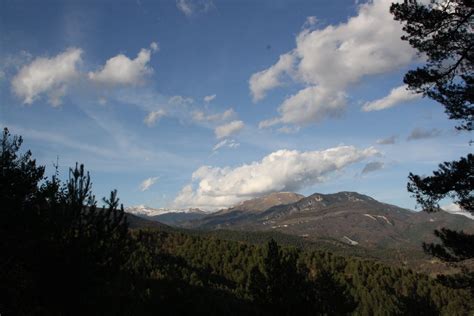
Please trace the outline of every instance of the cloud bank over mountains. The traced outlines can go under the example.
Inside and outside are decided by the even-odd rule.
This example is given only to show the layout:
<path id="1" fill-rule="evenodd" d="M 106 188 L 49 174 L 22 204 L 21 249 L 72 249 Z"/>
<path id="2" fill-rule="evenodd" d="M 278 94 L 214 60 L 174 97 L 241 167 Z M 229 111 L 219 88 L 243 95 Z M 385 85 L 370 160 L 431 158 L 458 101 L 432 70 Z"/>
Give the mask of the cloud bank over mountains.
<path id="1" fill-rule="evenodd" d="M 352 164 L 362 161 L 367 158 L 375 156 L 379 153 L 372 147 L 361 149 L 351 146 L 341 146 L 319 151 L 310 151 L 302 152 L 295 150 L 278 150 L 266 156 L 261 160 L 235 167 L 221 167 L 203 166 L 197 169 L 192 175 L 192 183 L 184 186 L 174 201 L 174 206 L 179 208 L 196 207 L 208 210 L 214 210 L 231 206 L 243 200 L 278 191 L 296 191 L 327 180 L 328 176 L 332 173 L 342 170 Z"/>

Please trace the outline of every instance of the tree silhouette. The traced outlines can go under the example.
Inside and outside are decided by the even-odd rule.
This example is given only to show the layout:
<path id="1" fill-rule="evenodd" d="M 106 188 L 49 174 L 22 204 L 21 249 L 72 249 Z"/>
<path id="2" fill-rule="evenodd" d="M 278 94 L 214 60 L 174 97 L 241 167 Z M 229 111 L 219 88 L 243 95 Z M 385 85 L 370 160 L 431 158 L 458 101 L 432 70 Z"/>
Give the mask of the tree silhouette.
<path id="1" fill-rule="evenodd" d="M 247 288 L 256 303 L 263 308 L 264 314 L 273 315 L 346 315 L 353 311 L 356 305 L 344 287 L 335 280 L 330 272 L 323 269 L 316 278 L 310 278 L 306 268 L 298 266 L 298 254 L 294 252 L 284 252 L 272 238 L 267 244 L 264 251 L 262 270 L 254 266 L 250 272 Z"/>
<path id="2" fill-rule="evenodd" d="M 474 36 L 473 32 L 474 18 L 474 6 L 472 0 L 432 1 L 427 5 L 415 0 L 406 0 L 402 3 L 393 3 L 390 9 L 395 19 L 404 23 L 403 30 L 407 33 L 401 38 L 407 41 L 421 54 L 427 57 L 426 65 L 410 71 L 404 76 L 404 81 L 410 89 L 421 93 L 437 101 L 443 105 L 450 119 L 460 120 L 459 129 L 472 131 L 474 116 L 474 76 L 473 72 L 474 52 Z"/>
<path id="3" fill-rule="evenodd" d="M 130 237 L 123 208 L 119 206 L 116 191 L 112 191 L 110 197 L 104 200 L 105 206 L 99 208 L 92 193 L 90 177 L 85 171 L 83 165 L 76 165 L 75 169 L 70 169 L 68 182 L 62 184 L 57 175 L 48 180 L 44 176 L 44 167 L 37 166 L 29 151 L 23 154 L 19 153 L 22 142 L 21 137 L 13 137 L 6 128 L 3 133 L 0 161 L 0 201 L 2 208 L 0 215 L 0 237 L 3 257 L 7 260 L 2 260 L 0 281 L 2 292 L 2 304 L 0 310 L 13 314 L 80 314 L 90 312 L 98 313 L 102 309 L 106 309 L 109 313 L 121 309 L 127 300 L 117 300 L 118 297 L 126 298 L 132 286 L 133 269 L 129 267 L 129 260 L 134 250 L 134 240 Z"/>
<path id="4" fill-rule="evenodd" d="M 404 81 L 410 89 L 421 93 L 442 104 L 450 119 L 459 121 L 458 129 L 470 132 L 473 128 L 474 112 L 473 102 L 474 98 L 474 4 L 472 0 L 433 1 L 427 5 L 414 0 L 406 0 L 402 3 L 393 3 L 390 9 L 395 19 L 403 23 L 403 30 L 407 33 L 402 38 L 427 58 L 424 66 L 408 72 L 405 76 Z M 445 162 L 430 177 L 422 177 L 410 173 L 407 188 L 426 211 L 439 211 L 439 201 L 446 197 L 450 197 L 464 210 L 474 214 L 474 197 L 473 193 L 474 183 L 474 156 L 470 154 L 457 161 Z M 435 235 L 441 239 L 442 244 L 423 244 L 425 251 L 443 260 L 452 262 L 473 258 L 473 237 L 461 232 L 444 229 L 435 231 Z"/>

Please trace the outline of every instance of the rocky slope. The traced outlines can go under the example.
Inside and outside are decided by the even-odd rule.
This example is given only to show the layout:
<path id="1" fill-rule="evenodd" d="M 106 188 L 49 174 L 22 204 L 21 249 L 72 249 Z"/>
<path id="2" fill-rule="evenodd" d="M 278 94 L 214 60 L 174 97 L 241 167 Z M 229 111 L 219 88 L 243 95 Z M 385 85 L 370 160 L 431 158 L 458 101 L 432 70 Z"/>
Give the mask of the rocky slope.
<path id="1" fill-rule="evenodd" d="M 265 231 L 273 230 L 288 234 L 302 237 L 311 240 L 317 240 L 321 238 L 332 238 L 353 246 L 360 246 L 373 249 L 379 248 L 404 249 L 420 249 L 421 241 L 434 241 L 433 230 L 443 227 L 454 229 L 474 232 L 474 221 L 463 216 L 450 214 L 443 212 L 429 214 L 424 212 L 417 212 L 380 202 L 368 196 L 353 192 L 341 192 L 333 194 L 316 194 L 306 197 L 292 193 L 277 193 L 264 197 L 244 202 L 234 207 L 204 217 L 200 219 L 184 223 L 182 227 L 205 229 L 219 229 Z M 280 196 L 281 203 L 277 201 Z M 261 201 L 269 201 L 267 204 Z"/>

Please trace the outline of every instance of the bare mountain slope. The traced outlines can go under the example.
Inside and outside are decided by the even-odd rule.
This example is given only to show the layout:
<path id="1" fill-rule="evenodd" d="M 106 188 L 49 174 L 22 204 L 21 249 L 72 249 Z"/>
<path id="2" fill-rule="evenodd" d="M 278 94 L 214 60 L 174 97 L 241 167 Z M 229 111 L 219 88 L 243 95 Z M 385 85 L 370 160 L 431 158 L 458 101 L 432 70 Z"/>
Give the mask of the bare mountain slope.
<path id="1" fill-rule="evenodd" d="M 321 238 L 333 238 L 351 245 L 356 245 L 368 248 L 419 249 L 422 241 L 433 241 L 433 229 L 444 227 L 474 231 L 474 221 L 459 215 L 454 215 L 443 212 L 432 214 L 413 211 L 377 201 L 371 197 L 354 192 L 341 192 L 333 194 L 314 194 L 310 196 L 298 199 L 298 195 L 293 196 L 293 203 L 290 198 L 283 203 L 274 205 L 265 210 L 265 205 L 253 200 L 242 203 L 232 208 L 209 215 L 198 220 L 186 223 L 185 227 L 190 227 L 204 229 L 225 229 L 258 231 L 267 230 L 274 230 L 293 235 L 301 236 L 310 240 L 317 240 Z M 275 201 L 267 196 L 259 199 Z"/>

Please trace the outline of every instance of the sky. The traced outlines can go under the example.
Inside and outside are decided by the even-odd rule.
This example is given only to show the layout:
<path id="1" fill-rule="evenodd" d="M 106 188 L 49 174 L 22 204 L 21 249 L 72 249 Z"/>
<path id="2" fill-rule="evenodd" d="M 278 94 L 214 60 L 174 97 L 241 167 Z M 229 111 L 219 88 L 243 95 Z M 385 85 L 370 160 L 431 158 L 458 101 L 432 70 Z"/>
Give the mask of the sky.
<path id="1" fill-rule="evenodd" d="M 393 20 L 389 12 L 390 1 L 380 0 L 368 1 L 238 0 L 105 0 L 45 1 L 1 0 L 0 8 L 0 125 L 24 138 L 23 149 L 30 149 L 39 163 L 46 166 L 48 176 L 54 172 L 54 164 L 58 162 L 62 179 L 67 179 L 69 167 L 82 162 L 90 172 L 96 197 L 106 196 L 115 188 L 124 206 L 141 205 L 176 208 L 198 207 L 210 211 L 276 191 L 290 191 L 304 194 L 354 191 L 368 195 L 380 201 L 414 209 L 416 202 L 405 189 L 409 172 L 428 176 L 441 162 L 457 159 L 470 151 L 469 136 L 455 131 L 456 122 L 448 120 L 441 105 L 407 90 L 403 83 L 404 73 L 423 63 L 425 59 L 399 38 L 403 33 L 400 24 Z"/>

